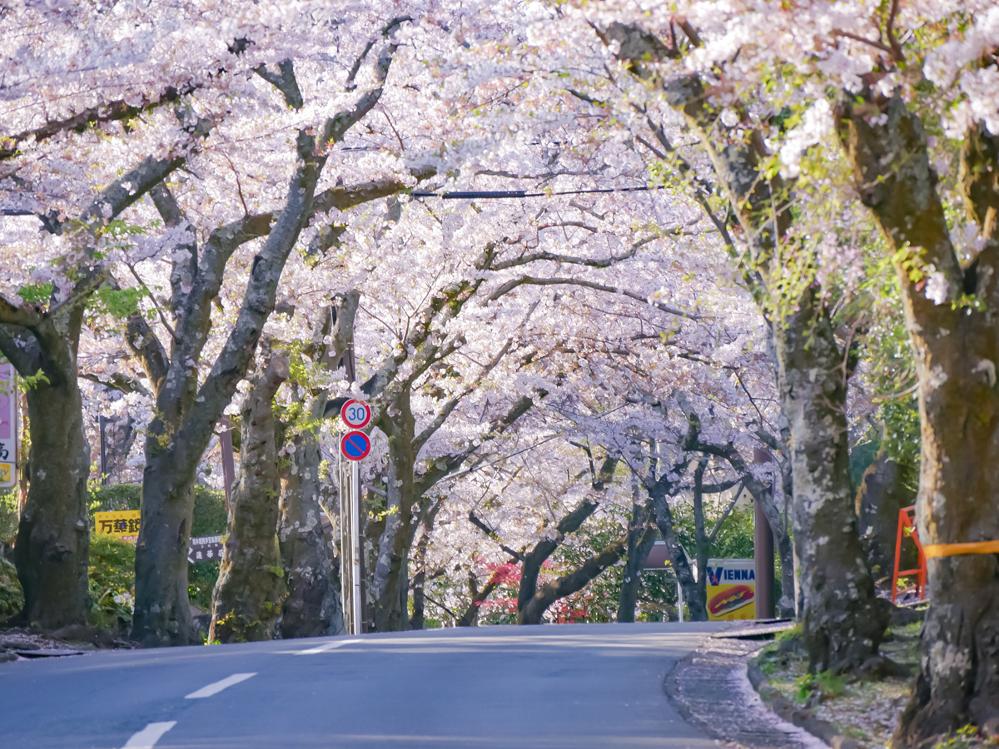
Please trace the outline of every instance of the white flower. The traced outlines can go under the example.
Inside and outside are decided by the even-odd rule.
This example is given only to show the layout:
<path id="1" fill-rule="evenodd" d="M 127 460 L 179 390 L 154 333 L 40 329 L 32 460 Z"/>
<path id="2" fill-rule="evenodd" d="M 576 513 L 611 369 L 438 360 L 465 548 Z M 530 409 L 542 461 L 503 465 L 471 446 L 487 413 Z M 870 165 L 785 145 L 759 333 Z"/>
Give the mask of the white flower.
<path id="1" fill-rule="evenodd" d="M 928 299 L 939 305 L 944 303 L 948 300 L 949 292 L 949 284 L 944 274 L 931 265 L 925 289 L 925 294 Z"/>

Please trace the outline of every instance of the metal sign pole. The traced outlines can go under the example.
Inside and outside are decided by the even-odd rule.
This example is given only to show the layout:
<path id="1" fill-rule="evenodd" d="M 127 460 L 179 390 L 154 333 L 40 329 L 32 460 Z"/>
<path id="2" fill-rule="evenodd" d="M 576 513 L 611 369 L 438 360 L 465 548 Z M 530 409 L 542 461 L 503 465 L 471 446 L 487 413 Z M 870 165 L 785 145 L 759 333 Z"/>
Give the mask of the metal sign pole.
<path id="1" fill-rule="evenodd" d="M 359 635 L 362 630 L 363 609 L 361 599 L 361 578 L 360 567 L 361 563 L 360 520 L 359 463 L 352 460 L 350 466 L 351 478 L 350 482 L 351 498 L 351 553 L 352 567 L 351 572 L 352 594 L 352 609 L 353 635 Z"/>

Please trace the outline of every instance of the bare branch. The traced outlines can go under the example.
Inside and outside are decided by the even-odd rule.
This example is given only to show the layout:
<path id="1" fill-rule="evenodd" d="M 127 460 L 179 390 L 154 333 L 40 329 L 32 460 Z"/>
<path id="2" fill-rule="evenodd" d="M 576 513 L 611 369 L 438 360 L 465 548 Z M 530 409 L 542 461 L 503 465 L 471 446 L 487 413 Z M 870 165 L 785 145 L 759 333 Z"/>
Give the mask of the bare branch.
<path id="1" fill-rule="evenodd" d="M 528 285 L 546 286 L 557 285 L 564 285 L 577 286 L 626 297 L 643 303 L 663 312 L 693 320 L 699 320 L 704 319 L 702 315 L 687 312 L 663 303 L 652 301 L 642 295 L 632 291 L 588 280 L 565 277 L 556 277 L 546 278 L 530 276 L 522 276 L 505 282 L 489 295 L 488 301 L 495 301 L 519 286 Z"/>

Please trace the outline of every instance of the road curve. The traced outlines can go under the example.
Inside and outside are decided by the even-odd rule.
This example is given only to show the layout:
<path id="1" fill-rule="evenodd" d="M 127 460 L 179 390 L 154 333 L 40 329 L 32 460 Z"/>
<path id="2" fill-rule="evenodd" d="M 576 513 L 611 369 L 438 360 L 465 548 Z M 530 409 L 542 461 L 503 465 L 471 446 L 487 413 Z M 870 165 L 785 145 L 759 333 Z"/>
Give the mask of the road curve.
<path id="1" fill-rule="evenodd" d="M 319 747 L 338 749 L 626 749 L 714 747 L 714 742 L 682 720 L 662 693 L 663 676 L 716 625 L 641 624 L 504 627 L 380 634 L 353 638 L 319 638 L 221 646 L 101 652 L 72 657 L 0 664 L 0 744 L 6 749 L 245 749 Z"/>

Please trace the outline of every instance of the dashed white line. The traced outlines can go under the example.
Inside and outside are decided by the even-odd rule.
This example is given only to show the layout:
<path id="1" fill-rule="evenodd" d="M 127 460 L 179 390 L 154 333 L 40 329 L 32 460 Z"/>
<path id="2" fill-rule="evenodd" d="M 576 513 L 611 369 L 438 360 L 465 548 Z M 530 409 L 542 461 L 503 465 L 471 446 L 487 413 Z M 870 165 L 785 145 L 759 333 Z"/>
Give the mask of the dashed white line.
<path id="1" fill-rule="evenodd" d="M 340 640 L 327 643 L 307 649 L 299 651 L 294 651 L 294 654 L 299 655 L 309 655 L 322 653 L 348 645 L 362 642 L 363 641 L 354 639 L 352 640 Z"/>
<path id="2" fill-rule="evenodd" d="M 176 725 L 176 721 L 170 721 L 166 722 L 156 722 L 148 724 L 144 729 L 134 734 L 123 747 L 122 749 L 153 749 L 160 738 L 172 728 Z"/>
<path id="3" fill-rule="evenodd" d="M 229 687 L 251 678 L 256 675 L 256 671 L 251 673 L 237 673 L 216 682 L 210 684 L 185 696 L 185 699 L 200 699 L 209 697 L 214 695 Z"/>

